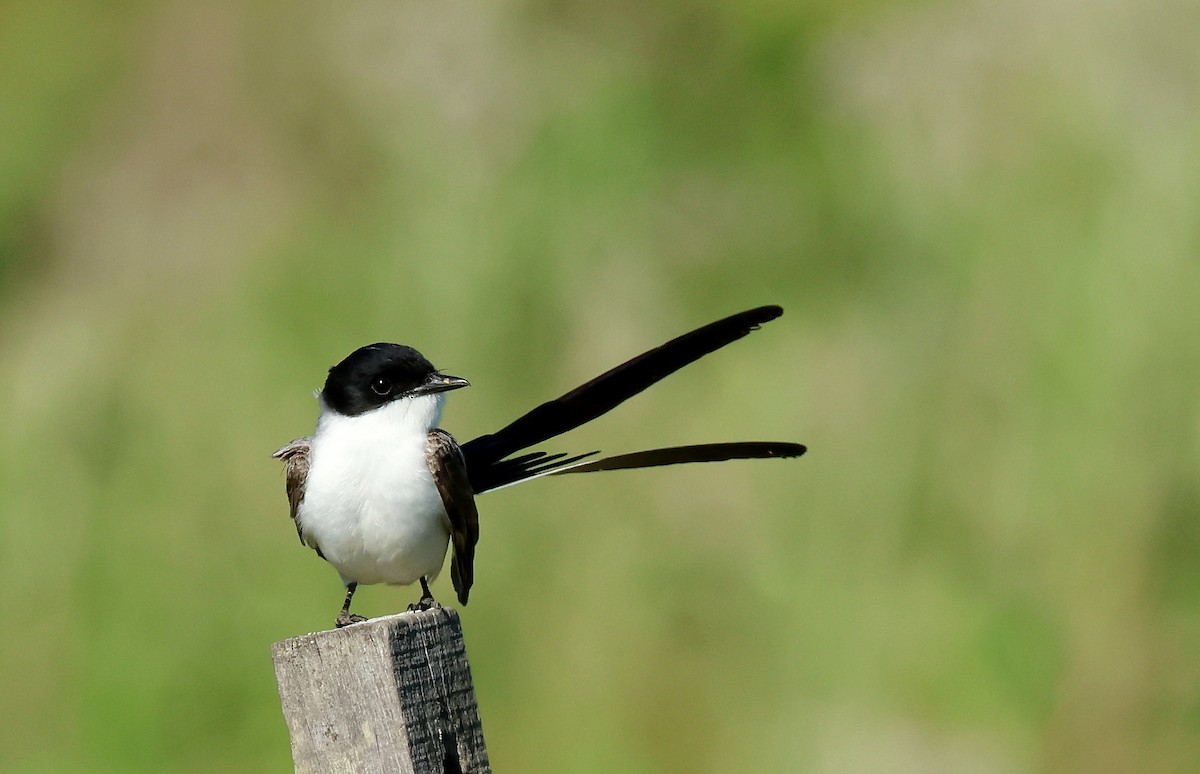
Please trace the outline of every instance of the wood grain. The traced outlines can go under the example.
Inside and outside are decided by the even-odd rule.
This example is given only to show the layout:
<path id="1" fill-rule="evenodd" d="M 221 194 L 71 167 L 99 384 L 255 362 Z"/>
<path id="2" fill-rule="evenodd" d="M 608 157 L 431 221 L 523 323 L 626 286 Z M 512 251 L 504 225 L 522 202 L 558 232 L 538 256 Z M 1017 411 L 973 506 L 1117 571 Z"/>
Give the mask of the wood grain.
<path id="1" fill-rule="evenodd" d="M 341 629 L 308 634 L 273 644 L 273 655 L 279 692 L 290 738 L 296 772 L 401 772 L 405 774 L 449 773 L 478 774 L 490 772 L 458 614 L 441 607 L 379 618 Z"/>

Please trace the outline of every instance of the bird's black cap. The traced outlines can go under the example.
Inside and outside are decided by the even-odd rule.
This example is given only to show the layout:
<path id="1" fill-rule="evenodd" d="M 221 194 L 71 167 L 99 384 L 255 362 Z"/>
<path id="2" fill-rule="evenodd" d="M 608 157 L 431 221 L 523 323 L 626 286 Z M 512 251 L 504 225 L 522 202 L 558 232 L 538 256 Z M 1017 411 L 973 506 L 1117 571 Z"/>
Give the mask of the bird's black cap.
<path id="1" fill-rule="evenodd" d="M 468 386 L 466 380 L 440 374 L 424 356 L 412 347 L 389 343 L 378 343 L 358 348 L 330 370 L 321 394 L 324 402 L 332 410 L 347 416 L 354 416 L 365 413 L 398 398 L 409 397 Z"/>

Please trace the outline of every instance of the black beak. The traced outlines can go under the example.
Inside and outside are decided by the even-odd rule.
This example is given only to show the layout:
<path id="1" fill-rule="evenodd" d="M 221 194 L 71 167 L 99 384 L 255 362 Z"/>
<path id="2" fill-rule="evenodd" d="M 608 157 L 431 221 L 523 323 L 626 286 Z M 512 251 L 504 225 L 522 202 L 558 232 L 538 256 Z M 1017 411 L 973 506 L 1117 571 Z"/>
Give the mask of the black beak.
<path id="1" fill-rule="evenodd" d="M 412 390 L 409 394 L 416 396 L 431 394 L 448 391 L 470 386 L 469 382 L 464 378 L 433 372 L 427 378 L 425 382 Z"/>

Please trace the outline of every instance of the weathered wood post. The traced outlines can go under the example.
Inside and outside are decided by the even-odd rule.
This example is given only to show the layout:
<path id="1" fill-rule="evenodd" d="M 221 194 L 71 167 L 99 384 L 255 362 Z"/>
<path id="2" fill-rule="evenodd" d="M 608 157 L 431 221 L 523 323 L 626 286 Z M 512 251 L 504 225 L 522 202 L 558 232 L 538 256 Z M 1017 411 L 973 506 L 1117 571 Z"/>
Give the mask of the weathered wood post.
<path id="1" fill-rule="evenodd" d="M 296 772 L 401 772 L 405 774 L 449 773 L 478 774 L 490 772 L 458 615 L 451 609 L 438 608 L 383 617 L 340 629 L 309 634 L 275 643 L 272 649 L 279 692 L 290 738 Z"/>

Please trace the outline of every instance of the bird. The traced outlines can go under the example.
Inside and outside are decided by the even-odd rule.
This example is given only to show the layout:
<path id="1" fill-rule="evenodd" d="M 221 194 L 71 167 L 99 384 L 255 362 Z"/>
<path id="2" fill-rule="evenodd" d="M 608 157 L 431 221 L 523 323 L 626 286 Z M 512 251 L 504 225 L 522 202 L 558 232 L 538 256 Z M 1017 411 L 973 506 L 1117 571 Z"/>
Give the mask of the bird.
<path id="1" fill-rule="evenodd" d="M 592 421 L 681 368 L 741 338 L 782 314 L 782 308 L 771 304 L 740 312 L 690 331 L 622 363 L 561 396 L 541 404 L 495 432 L 461 443 L 439 425 L 446 393 L 471 386 L 466 378 L 443 373 L 412 346 L 380 342 L 356 349 L 330 369 L 318 397 L 319 413 L 314 432 L 280 447 L 272 456 L 284 462 L 288 505 L 299 539 L 335 568 L 347 590 L 334 626 L 341 628 L 367 619 L 349 611 L 359 584 L 421 585 L 422 597 L 409 610 L 437 606 L 428 584 L 440 574 L 449 550 L 451 580 L 459 603 L 466 606 L 474 580 L 474 558 L 480 530 L 475 496 L 546 476 L 737 459 L 800 457 L 807 449 L 802 443 L 771 441 L 720 442 L 652 449 L 598 459 L 599 450 L 574 455 L 526 450 Z"/>

